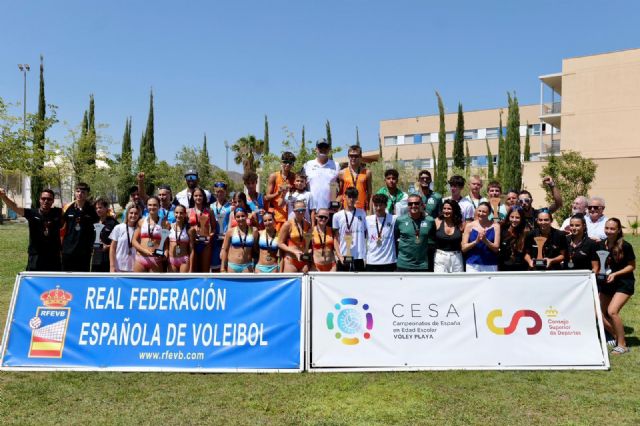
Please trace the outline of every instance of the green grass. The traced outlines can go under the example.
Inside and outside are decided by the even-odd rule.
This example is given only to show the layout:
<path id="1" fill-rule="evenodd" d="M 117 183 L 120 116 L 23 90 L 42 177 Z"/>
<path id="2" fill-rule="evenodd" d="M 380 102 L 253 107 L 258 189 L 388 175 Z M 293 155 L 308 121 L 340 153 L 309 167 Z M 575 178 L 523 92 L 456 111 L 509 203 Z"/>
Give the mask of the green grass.
<path id="1" fill-rule="evenodd" d="M 612 371 L 514 372 L 424 372 L 309 374 L 190 374 L 164 373 L 36 373 L 0 372 L 0 417 L 2 424 L 98 423 L 133 424 L 222 424 L 430 424 L 640 424 L 640 349 L 636 331 L 640 328 L 640 311 L 633 297 L 622 312 L 632 353 L 611 359 Z M 0 311 L 3 327 L 16 273 L 22 270 L 26 262 L 27 227 L 23 225 L 0 225 Z M 631 238 L 637 253 L 640 253 L 640 238 Z"/>

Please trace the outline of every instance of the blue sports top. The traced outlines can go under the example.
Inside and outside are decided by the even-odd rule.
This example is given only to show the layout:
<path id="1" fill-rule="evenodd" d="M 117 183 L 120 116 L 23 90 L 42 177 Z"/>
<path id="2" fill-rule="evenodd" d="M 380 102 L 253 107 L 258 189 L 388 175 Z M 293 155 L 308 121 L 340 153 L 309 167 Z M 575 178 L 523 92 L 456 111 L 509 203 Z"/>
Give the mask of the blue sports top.
<path id="1" fill-rule="evenodd" d="M 241 248 L 252 247 L 254 243 L 253 236 L 253 228 L 248 226 L 247 231 L 247 235 L 241 239 L 238 231 L 238 227 L 234 227 L 231 239 L 231 245 L 236 248 Z"/>
<path id="2" fill-rule="evenodd" d="M 498 257 L 496 253 L 492 252 L 484 242 L 478 242 L 472 249 L 468 251 L 466 263 L 468 264 L 485 265 L 497 265 L 498 261 Z M 491 227 L 486 230 L 486 238 L 493 243 L 495 240 L 495 227 Z M 476 229 L 472 229 L 469 235 L 469 243 L 474 241 L 478 238 L 478 233 Z"/>
<path id="3" fill-rule="evenodd" d="M 259 248 L 261 249 L 274 251 L 278 249 L 278 245 L 279 241 L 277 234 L 277 232 L 273 240 L 269 239 L 269 245 L 267 245 L 267 239 L 266 230 L 263 230 L 259 232 Z"/>

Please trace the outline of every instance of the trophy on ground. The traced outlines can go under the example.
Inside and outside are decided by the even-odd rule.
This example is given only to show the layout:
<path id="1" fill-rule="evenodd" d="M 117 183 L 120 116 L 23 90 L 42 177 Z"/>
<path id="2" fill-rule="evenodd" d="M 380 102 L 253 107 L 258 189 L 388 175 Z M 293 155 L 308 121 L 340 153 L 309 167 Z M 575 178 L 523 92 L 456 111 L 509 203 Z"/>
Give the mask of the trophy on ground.
<path id="1" fill-rule="evenodd" d="M 498 222 L 500 221 L 499 208 L 501 200 L 499 197 L 495 197 L 490 199 L 489 202 L 491 206 L 492 211 L 493 219 L 494 222 Z"/>
<path id="2" fill-rule="evenodd" d="M 102 244 L 100 239 L 101 233 L 105 226 L 105 225 L 99 222 L 94 224 L 93 225 L 95 232 L 95 239 L 93 245 L 94 249 L 97 249 L 101 248 Z"/>
<path id="3" fill-rule="evenodd" d="M 546 237 L 539 236 L 534 238 L 535 243 L 536 241 L 537 246 L 537 250 L 538 250 L 536 259 L 534 261 L 534 266 L 536 269 L 543 270 L 547 268 L 547 263 L 544 257 L 543 251 L 545 243 L 547 239 Z"/>
<path id="4" fill-rule="evenodd" d="M 303 232 L 304 246 L 304 251 L 301 257 L 301 261 L 306 262 L 310 262 L 311 260 L 311 256 L 309 252 L 309 249 L 313 234 L 311 233 L 313 232 L 305 232 L 304 234 Z"/>
<path id="5" fill-rule="evenodd" d="M 350 233 L 346 233 L 344 239 L 345 239 L 346 249 L 346 254 L 344 257 L 344 264 L 346 265 L 350 265 L 353 261 L 353 257 L 351 252 L 351 248 L 353 240 L 353 235 Z"/>
<path id="6" fill-rule="evenodd" d="M 170 230 L 168 229 L 162 229 L 160 233 L 161 233 L 161 238 L 159 246 L 156 250 L 155 248 L 154 255 L 157 256 L 164 256 L 165 251 L 164 246 L 165 248 L 165 243 L 170 234 Z"/>
<path id="7" fill-rule="evenodd" d="M 210 231 L 209 223 L 210 224 L 208 216 L 200 215 L 199 220 L 199 231 L 196 236 L 197 242 L 202 243 L 208 243 L 209 239 L 208 238 Z"/>
<path id="8" fill-rule="evenodd" d="M 334 212 L 339 210 L 340 206 L 340 204 L 336 199 L 338 191 L 338 186 L 336 181 L 332 181 L 330 184 L 329 188 L 330 194 L 330 198 L 329 209 Z"/>
<path id="9" fill-rule="evenodd" d="M 596 253 L 599 259 L 600 264 L 599 271 L 597 275 L 597 280 L 606 280 L 607 276 L 612 272 L 606 266 L 606 262 L 610 254 L 610 252 L 606 250 L 597 250 Z"/>

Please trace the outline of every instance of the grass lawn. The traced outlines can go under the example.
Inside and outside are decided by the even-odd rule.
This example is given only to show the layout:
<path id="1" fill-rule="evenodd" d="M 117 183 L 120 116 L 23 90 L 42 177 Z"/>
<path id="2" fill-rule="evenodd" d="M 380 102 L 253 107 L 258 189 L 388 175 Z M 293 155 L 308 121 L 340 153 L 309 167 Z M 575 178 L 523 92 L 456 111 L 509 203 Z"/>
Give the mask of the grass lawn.
<path id="1" fill-rule="evenodd" d="M 640 327 L 640 308 L 633 297 L 622 312 L 632 353 L 611 358 L 612 371 L 522 372 L 418 372 L 317 374 L 215 374 L 141 373 L 38 373 L 0 372 L 0 417 L 2 424 L 98 423 L 135 424 L 192 424 L 196 423 L 263 424 L 425 424 L 429 423 L 452 424 L 640 424 L 640 343 L 636 335 Z M 26 261 L 27 229 L 25 225 L 0 225 L 0 320 L 3 328 L 16 273 L 23 270 Z M 640 255 L 640 238 L 630 238 L 636 251 Z"/>

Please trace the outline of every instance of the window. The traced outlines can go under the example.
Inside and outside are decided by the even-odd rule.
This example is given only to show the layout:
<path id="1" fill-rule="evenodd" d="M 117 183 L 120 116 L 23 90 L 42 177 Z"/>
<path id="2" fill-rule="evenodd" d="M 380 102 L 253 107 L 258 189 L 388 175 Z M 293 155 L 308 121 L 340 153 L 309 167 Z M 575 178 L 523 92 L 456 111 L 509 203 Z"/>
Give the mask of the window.
<path id="1" fill-rule="evenodd" d="M 437 143 L 439 141 L 438 138 L 438 133 L 435 132 L 430 134 L 430 142 L 433 143 Z"/>
<path id="2" fill-rule="evenodd" d="M 477 130 L 475 129 L 473 130 L 465 130 L 463 136 L 464 140 L 477 139 Z"/>
<path id="3" fill-rule="evenodd" d="M 540 124 L 533 124 L 528 126 L 529 131 L 529 135 L 535 135 L 533 136 L 540 135 Z"/>
<path id="4" fill-rule="evenodd" d="M 490 139 L 494 138 L 498 138 L 498 128 L 487 128 L 486 131 L 486 138 Z"/>
<path id="5" fill-rule="evenodd" d="M 413 143 L 416 144 L 421 144 L 422 142 L 422 134 L 416 134 L 414 135 L 413 136 Z"/>
<path id="6" fill-rule="evenodd" d="M 433 167 L 431 158 L 427 159 L 425 159 L 417 160 L 420 162 L 418 167 L 416 168 L 421 169 L 428 169 Z"/>
<path id="7" fill-rule="evenodd" d="M 455 132 L 447 132 L 446 135 L 446 139 L 444 139 L 448 142 L 454 141 L 455 136 Z"/>
<path id="8" fill-rule="evenodd" d="M 483 167 L 488 165 L 487 158 L 487 156 L 475 156 L 477 157 L 472 157 L 472 165 L 476 166 Z"/>
<path id="9" fill-rule="evenodd" d="M 384 140 L 384 145 L 387 146 L 392 146 L 397 145 L 397 137 L 395 136 L 391 136 L 389 137 L 385 137 Z"/>

